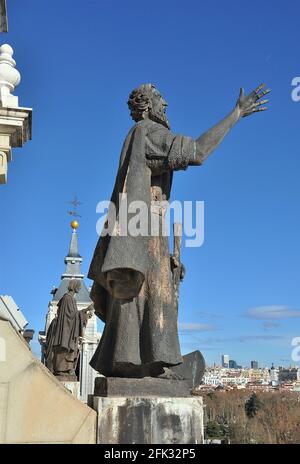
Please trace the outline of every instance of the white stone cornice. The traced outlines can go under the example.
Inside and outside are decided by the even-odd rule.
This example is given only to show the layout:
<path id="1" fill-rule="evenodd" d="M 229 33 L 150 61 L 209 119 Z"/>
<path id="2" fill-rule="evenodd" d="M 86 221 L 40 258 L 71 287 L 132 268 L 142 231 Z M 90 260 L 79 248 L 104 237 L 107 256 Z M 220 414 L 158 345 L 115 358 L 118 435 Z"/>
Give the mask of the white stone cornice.
<path id="1" fill-rule="evenodd" d="M 22 147 L 27 141 L 31 139 L 32 123 L 32 109 L 19 107 L 18 101 L 18 97 L 12 94 L 16 86 L 20 83 L 21 77 L 20 73 L 16 68 L 16 63 L 13 57 L 13 50 L 11 46 L 7 44 L 0 45 L 0 154 L 0 184 L 7 183 L 7 164 L 11 159 L 11 149 L 14 147 Z"/>
<path id="2" fill-rule="evenodd" d="M 7 162 L 11 161 L 11 149 L 15 147 L 22 147 L 27 141 L 31 139 L 32 121 L 32 110 L 29 108 L 9 108 L 0 106 L 0 151 L 1 155 L 0 166 L 0 183 L 7 183 Z M 4 153 L 6 156 L 6 163 L 3 155 Z"/>

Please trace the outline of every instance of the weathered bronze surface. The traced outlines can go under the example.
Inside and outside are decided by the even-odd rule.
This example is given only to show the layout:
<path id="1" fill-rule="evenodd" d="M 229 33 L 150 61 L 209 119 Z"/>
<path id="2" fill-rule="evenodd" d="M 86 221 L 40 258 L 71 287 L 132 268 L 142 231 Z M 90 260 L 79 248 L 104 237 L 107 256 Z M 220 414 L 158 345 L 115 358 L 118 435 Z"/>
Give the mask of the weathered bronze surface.
<path id="1" fill-rule="evenodd" d="M 90 267 L 88 277 L 94 281 L 90 297 L 94 300 L 96 314 L 105 322 L 105 328 L 99 345 L 91 361 L 92 367 L 106 376 L 115 377 L 133 377 L 158 376 L 169 379 L 181 377 L 169 368 L 182 363 L 177 326 L 178 285 L 184 271 L 179 259 L 179 242 L 175 242 L 175 253 L 170 257 L 168 238 L 160 232 L 156 235 L 144 235 L 120 234 L 122 229 L 119 199 L 119 194 L 126 194 L 128 206 L 135 200 L 146 204 L 151 218 L 157 215 L 161 232 L 164 224 L 164 202 L 169 200 L 171 191 L 173 172 L 179 170 L 186 170 L 188 166 L 199 166 L 219 144 L 232 127 L 243 117 L 267 109 L 261 105 L 268 101 L 260 99 L 270 91 L 260 86 L 246 97 L 242 88 L 234 109 L 220 122 L 197 139 L 172 133 L 165 112 L 167 104 L 154 85 L 144 84 L 130 94 L 128 104 L 133 119 L 136 123 L 126 137 L 121 154 L 119 167 L 111 200 L 116 207 L 117 212 L 113 229 L 115 234 L 103 234 L 98 241 Z M 127 224 L 133 215 L 127 212 Z"/>

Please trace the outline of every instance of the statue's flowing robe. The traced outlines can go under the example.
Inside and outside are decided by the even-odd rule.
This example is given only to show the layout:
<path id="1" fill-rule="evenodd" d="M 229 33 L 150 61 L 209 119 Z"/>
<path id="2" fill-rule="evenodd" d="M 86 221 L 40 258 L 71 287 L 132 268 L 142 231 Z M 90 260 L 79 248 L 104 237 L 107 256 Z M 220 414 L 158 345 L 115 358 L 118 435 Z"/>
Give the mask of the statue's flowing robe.
<path id="1" fill-rule="evenodd" d="M 196 147 L 193 138 L 176 135 L 162 125 L 150 120 L 144 120 L 137 123 L 130 131 L 123 146 L 117 178 L 111 200 L 116 205 L 117 213 L 112 235 L 101 235 L 96 247 L 88 275 L 94 282 L 91 293 L 91 297 L 95 305 L 95 312 L 106 324 L 99 344 L 90 364 L 99 372 L 107 376 L 135 376 L 154 375 L 162 368 L 182 363 L 178 337 L 177 314 L 172 279 L 168 238 L 162 234 L 162 225 L 165 219 L 165 203 L 170 198 L 173 170 L 185 170 L 195 155 Z M 148 206 L 150 220 L 158 216 L 160 224 L 160 230 L 157 236 L 123 236 L 120 215 L 119 194 L 126 193 L 128 206 L 133 201 L 142 201 Z M 116 293 L 116 284 L 124 285 L 124 292 L 128 294 L 121 299 Z M 129 212 L 127 218 L 128 223 L 132 216 Z"/>
<path id="2" fill-rule="evenodd" d="M 57 320 L 56 316 L 51 322 L 46 335 L 46 340 L 44 350 L 44 359 L 46 367 L 52 372 L 53 372 L 53 344 L 54 336 Z"/>
<path id="3" fill-rule="evenodd" d="M 48 342 L 51 344 L 53 352 L 53 361 L 52 359 L 54 373 L 60 373 L 72 371 L 75 367 L 76 361 L 78 357 L 78 337 L 82 337 L 84 334 L 84 330 L 88 317 L 86 313 L 82 311 L 78 311 L 75 298 L 69 293 L 67 293 L 59 300 L 56 321 L 51 336 L 52 340 Z"/>

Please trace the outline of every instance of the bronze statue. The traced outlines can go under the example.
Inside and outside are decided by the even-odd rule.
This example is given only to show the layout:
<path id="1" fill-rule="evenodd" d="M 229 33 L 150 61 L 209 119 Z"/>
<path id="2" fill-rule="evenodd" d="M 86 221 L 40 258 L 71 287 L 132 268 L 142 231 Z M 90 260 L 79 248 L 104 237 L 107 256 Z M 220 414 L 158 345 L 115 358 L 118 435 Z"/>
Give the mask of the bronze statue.
<path id="1" fill-rule="evenodd" d="M 122 149 L 116 181 L 111 200 L 116 207 L 117 212 L 112 233 L 101 234 L 92 259 L 88 276 L 94 281 L 91 293 L 91 297 L 95 305 L 95 312 L 105 323 L 105 328 L 98 347 L 91 361 L 92 367 L 106 376 L 135 377 L 155 376 L 165 378 L 177 378 L 169 367 L 182 364 L 177 327 L 177 292 L 172 279 L 172 271 L 178 270 L 179 263 L 176 256 L 170 259 L 168 238 L 160 233 L 156 236 L 149 234 L 133 235 L 120 233 L 122 226 L 120 216 L 120 194 L 126 193 L 128 206 L 134 201 L 141 201 L 148 206 L 151 215 L 158 215 L 161 227 L 164 221 L 164 202 L 170 198 L 173 172 L 177 170 L 186 170 L 188 166 L 199 166 L 219 144 L 232 127 L 243 117 L 265 110 L 262 105 L 268 101 L 260 99 L 270 91 L 262 90 L 264 85 L 260 86 L 246 97 L 242 88 L 236 104 L 231 113 L 220 122 L 197 139 L 172 133 L 166 115 L 167 103 L 153 84 L 143 84 L 130 94 L 128 104 L 133 119 L 136 123 L 127 136 Z M 129 220 L 132 213 L 126 212 Z M 174 280 L 178 282 L 178 275 Z"/>
<path id="2" fill-rule="evenodd" d="M 47 334 L 45 349 L 45 365 L 57 376 L 75 376 L 75 369 L 78 361 L 79 347 L 88 319 L 93 315 L 93 304 L 81 311 L 78 311 L 74 294 L 79 292 L 81 284 L 79 280 L 73 279 L 69 281 L 68 292 L 62 297 L 58 303 L 57 315 L 50 324 Z"/>

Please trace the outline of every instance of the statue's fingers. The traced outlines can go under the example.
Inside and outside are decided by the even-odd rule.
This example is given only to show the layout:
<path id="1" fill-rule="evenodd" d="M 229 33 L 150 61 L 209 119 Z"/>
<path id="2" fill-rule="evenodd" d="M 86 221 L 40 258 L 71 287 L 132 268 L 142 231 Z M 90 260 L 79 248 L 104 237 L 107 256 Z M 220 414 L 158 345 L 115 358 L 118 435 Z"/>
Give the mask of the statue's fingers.
<path id="1" fill-rule="evenodd" d="M 266 85 L 267 84 L 263 83 L 261 84 L 256 88 L 254 92 L 257 93 L 259 93 L 261 89 L 262 90 Z"/>
<path id="2" fill-rule="evenodd" d="M 256 98 L 257 100 L 261 98 L 267 94 L 271 92 L 271 89 L 267 89 L 265 90 L 259 94 L 256 95 Z"/>
<path id="3" fill-rule="evenodd" d="M 267 103 L 268 103 L 269 100 L 268 99 L 264 99 L 264 100 L 259 101 L 255 103 L 254 102 L 254 107 L 259 107 L 257 106 L 263 105 Z"/>
<path id="4" fill-rule="evenodd" d="M 252 112 L 256 112 L 265 111 L 269 108 L 265 107 L 260 107 L 258 108 L 257 108 L 253 110 L 252 111 Z"/>

